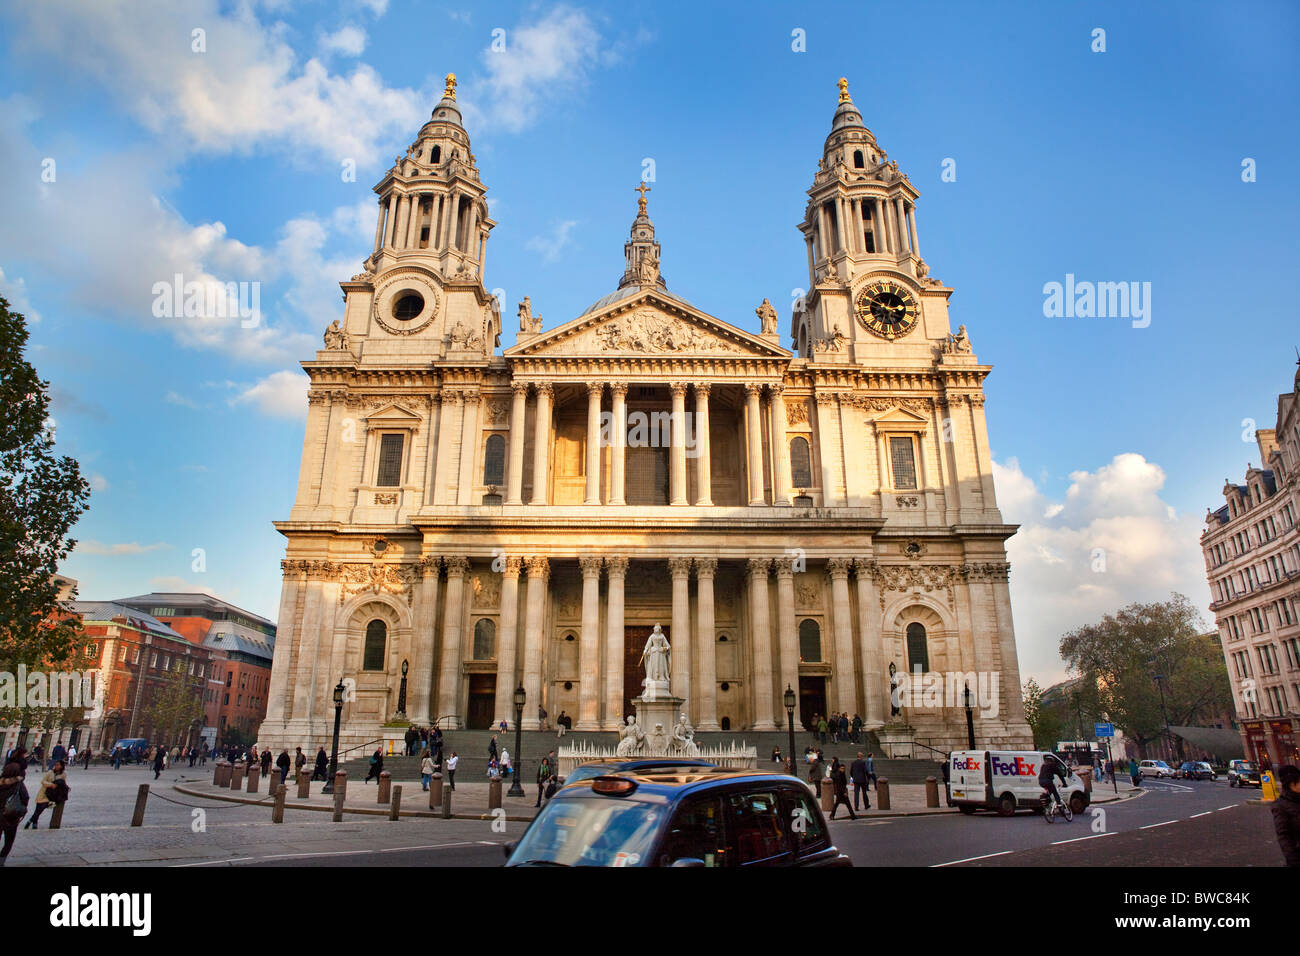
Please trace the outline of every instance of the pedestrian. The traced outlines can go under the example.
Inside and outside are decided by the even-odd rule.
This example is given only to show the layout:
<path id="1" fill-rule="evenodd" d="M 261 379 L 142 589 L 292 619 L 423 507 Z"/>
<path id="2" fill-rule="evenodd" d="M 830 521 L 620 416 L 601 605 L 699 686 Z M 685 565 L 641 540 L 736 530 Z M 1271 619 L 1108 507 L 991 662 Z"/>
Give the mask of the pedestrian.
<path id="1" fill-rule="evenodd" d="M 826 719 L 823 717 L 819 717 L 817 724 L 817 729 L 819 741 L 823 746 L 827 743 L 827 737 L 828 725 Z"/>
<path id="2" fill-rule="evenodd" d="M 263 778 L 268 778 L 272 764 L 272 755 L 269 747 L 265 747 L 262 752 L 260 759 L 260 771 Z"/>
<path id="3" fill-rule="evenodd" d="M 557 738 L 562 738 L 566 732 L 568 719 L 564 710 L 562 709 L 557 719 Z"/>
<path id="4" fill-rule="evenodd" d="M 1133 759 L 1129 761 L 1129 771 L 1132 786 L 1136 788 L 1141 787 L 1141 782 L 1140 765 L 1138 760 Z"/>
<path id="5" fill-rule="evenodd" d="M 814 752 L 814 758 L 811 763 L 809 771 L 809 780 L 815 790 L 816 794 L 820 799 L 822 791 L 821 788 L 823 779 L 825 775 L 824 764 L 819 753 Z"/>
<path id="6" fill-rule="evenodd" d="M 878 792 L 877 776 L 874 769 L 874 754 L 869 752 L 867 756 L 867 766 L 868 788 L 869 790 L 873 785 Z"/>
<path id="7" fill-rule="evenodd" d="M 1271 809 L 1276 834 L 1287 867 L 1300 867 L 1300 768 L 1289 764 L 1281 767 L 1277 773 L 1277 781 L 1279 788 L 1279 794 Z"/>
<path id="8" fill-rule="evenodd" d="M 189 766 L 193 768 L 197 759 L 198 753 L 197 748 L 191 747 L 188 751 Z"/>
<path id="9" fill-rule="evenodd" d="M 442 764 L 443 760 L 443 736 L 441 730 L 435 726 L 430 734 L 430 748 L 434 753 L 435 759 L 435 763 Z"/>
<path id="10" fill-rule="evenodd" d="M 848 742 L 850 724 L 848 716 L 846 712 L 841 712 L 839 719 L 840 742 Z"/>
<path id="11" fill-rule="evenodd" d="M 547 728 L 546 722 L 547 718 L 547 712 L 542 705 L 539 704 L 538 709 L 539 730 L 546 730 Z"/>
<path id="12" fill-rule="evenodd" d="M 318 780 L 326 781 L 328 769 L 328 757 L 322 744 L 318 751 L 315 760 L 314 768 L 311 780 Z"/>
<path id="13" fill-rule="evenodd" d="M 123 755 L 121 746 L 115 746 L 112 752 L 112 764 L 115 770 L 120 770 Z"/>
<path id="14" fill-rule="evenodd" d="M 863 725 L 863 721 L 859 715 L 855 713 L 851 724 L 852 732 L 851 740 L 855 745 L 861 742 L 860 738 Z"/>
<path id="15" fill-rule="evenodd" d="M 64 760 L 55 760 L 50 770 L 46 771 L 37 789 L 35 805 L 32 815 L 24 825 L 24 829 L 28 828 L 39 829 L 38 819 L 51 803 L 65 803 L 68 790 L 66 779 L 66 767 Z"/>
<path id="16" fill-rule="evenodd" d="M 779 746 L 774 746 L 772 751 L 771 758 L 771 762 L 775 763 L 779 763 L 781 760 L 781 754 Z"/>
<path id="17" fill-rule="evenodd" d="M 296 749 L 294 760 L 294 767 L 295 775 L 298 776 L 306 763 L 306 757 L 300 745 Z"/>
<path id="18" fill-rule="evenodd" d="M 367 783 L 372 779 L 378 780 L 380 775 L 383 771 L 383 756 L 381 748 L 377 748 L 369 759 L 369 770 L 367 776 L 363 782 Z"/>
<path id="19" fill-rule="evenodd" d="M 14 843 L 19 824 L 25 815 L 29 800 L 29 795 L 24 782 L 28 756 L 26 749 L 19 746 L 14 748 L 8 761 L 0 772 L 0 831 L 3 835 L 3 845 L 0 849 L 0 866 L 4 866 Z"/>
<path id="20" fill-rule="evenodd" d="M 511 757 L 507 749 L 504 746 L 501 751 L 500 764 L 503 777 L 509 777 L 512 771 L 512 766 Z"/>
<path id="21" fill-rule="evenodd" d="M 489 743 L 488 752 L 489 760 L 495 760 L 498 756 L 498 751 L 496 735 L 494 734 L 491 738 Z"/>
<path id="22" fill-rule="evenodd" d="M 292 765 L 292 761 L 286 749 L 282 749 L 282 752 L 276 760 L 276 765 L 280 773 L 280 784 L 284 785 L 286 781 L 288 773 Z"/>
<path id="23" fill-rule="evenodd" d="M 434 763 L 430 751 L 424 750 L 421 762 L 421 772 L 422 790 L 427 791 L 429 790 L 434 770 Z"/>
<path id="24" fill-rule="evenodd" d="M 156 749 L 153 761 L 153 767 L 156 781 L 158 779 L 162 770 L 165 766 L 165 749 L 160 746 Z"/>
<path id="25" fill-rule="evenodd" d="M 502 719 L 499 723 L 498 727 L 500 734 L 504 736 L 508 731 L 508 725 L 506 720 Z"/>
<path id="26" fill-rule="evenodd" d="M 446 762 L 448 777 L 449 787 L 451 791 L 455 791 L 455 772 L 458 765 L 459 759 L 457 752 L 453 750 L 451 755 Z"/>
<path id="27" fill-rule="evenodd" d="M 87 746 L 85 750 L 80 753 L 83 764 L 83 769 L 88 771 L 93 755 L 93 751 L 91 747 Z"/>
<path id="28" fill-rule="evenodd" d="M 540 808 L 546 786 L 550 779 L 552 774 L 550 760 L 549 756 L 543 758 L 539 764 L 537 775 L 538 794 L 537 798 L 536 807 Z"/>
<path id="29" fill-rule="evenodd" d="M 865 803 L 865 809 L 871 809 L 869 797 L 867 793 L 869 778 L 867 767 L 863 752 L 859 751 L 856 758 L 851 765 L 849 774 L 854 788 L 854 809 L 860 809 L 860 796 Z"/>
<path id="30" fill-rule="evenodd" d="M 855 821 L 856 815 L 848 798 L 848 787 L 845 769 L 837 757 L 833 759 L 831 771 L 831 781 L 834 792 L 834 801 L 830 817 L 833 821 L 839 806 L 843 804 L 850 814 L 850 819 Z"/>

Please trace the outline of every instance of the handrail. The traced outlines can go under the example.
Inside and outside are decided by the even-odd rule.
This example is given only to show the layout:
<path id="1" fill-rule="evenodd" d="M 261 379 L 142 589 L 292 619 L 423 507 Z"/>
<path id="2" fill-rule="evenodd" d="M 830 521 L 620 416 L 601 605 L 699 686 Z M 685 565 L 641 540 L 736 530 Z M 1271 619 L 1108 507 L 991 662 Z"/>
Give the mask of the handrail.
<path id="1" fill-rule="evenodd" d="M 387 738 L 376 738 L 371 740 L 339 752 L 340 764 L 342 761 L 342 757 L 346 754 L 358 749 L 369 747 L 370 745 L 384 742 Z"/>
<path id="2" fill-rule="evenodd" d="M 461 715 L 453 714 L 439 716 L 434 722 L 434 727 L 438 729 L 444 729 L 441 723 L 445 720 L 450 719 L 459 723 Z M 458 727 L 454 725 L 445 729 L 458 729 Z"/>

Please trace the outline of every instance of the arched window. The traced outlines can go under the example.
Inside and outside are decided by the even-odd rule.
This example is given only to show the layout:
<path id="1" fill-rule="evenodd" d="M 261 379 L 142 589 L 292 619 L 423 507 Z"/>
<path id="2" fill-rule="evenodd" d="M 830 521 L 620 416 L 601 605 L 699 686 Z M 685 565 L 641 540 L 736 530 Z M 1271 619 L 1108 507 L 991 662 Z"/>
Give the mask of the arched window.
<path id="1" fill-rule="evenodd" d="M 909 671 L 913 671 L 919 666 L 923 673 L 929 671 L 928 645 L 925 627 L 917 621 L 908 625 L 906 631 L 907 650 Z"/>
<path id="2" fill-rule="evenodd" d="M 385 664 L 387 628 L 384 621 L 376 619 L 369 622 L 366 629 L 362 666 L 362 670 L 373 671 L 383 671 Z"/>
<path id="3" fill-rule="evenodd" d="M 473 650 L 473 659 L 479 661 L 495 659 L 495 624 L 492 620 L 484 618 L 477 621 L 474 631 Z"/>
<path id="4" fill-rule="evenodd" d="M 431 156 L 431 163 L 435 165 L 441 163 L 441 147 L 436 144 L 433 148 Z"/>
<path id="5" fill-rule="evenodd" d="M 861 150 L 856 150 L 854 153 L 854 168 L 860 169 L 865 168 L 863 154 Z"/>
<path id="6" fill-rule="evenodd" d="M 799 641 L 800 657 L 803 662 L 821 662 L 820 629 L 816 621 L 811 619 L 806 619 L 799 624 Z"/>
<path id="7" fill-rule="evenodd" d="M 812 486 L 810 450 L 808 441 L 802 437 L 795 437 L 790 444 L 791 481 L 795 488 L 806 488 Z"/>
<path id="8" fill-rule="evenodd" d="M 493 434 L 486 440 L 484 460 L 483 484 L 487 486 L 501 486 L 504 482 L 504 475 L 506 444 L 504 436 L 497 434 Z"/>

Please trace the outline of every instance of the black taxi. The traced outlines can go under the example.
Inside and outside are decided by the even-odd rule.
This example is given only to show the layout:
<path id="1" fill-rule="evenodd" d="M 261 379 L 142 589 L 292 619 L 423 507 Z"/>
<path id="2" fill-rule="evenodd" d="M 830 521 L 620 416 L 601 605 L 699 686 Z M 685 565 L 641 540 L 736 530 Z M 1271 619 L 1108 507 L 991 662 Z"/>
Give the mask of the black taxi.
<path id="1" fill-rule="evenodd" d="M 771 772 L 704 769 L 698 771 L 624 772 L 603 775 L 562 788 L 533 821 L 517 843 L 506 845 L 507 866 L 717 867 L 770 866 L 851 866 L 851 861 L 832 844 L 824 816 L 807 786 L 795 777 Z"/>

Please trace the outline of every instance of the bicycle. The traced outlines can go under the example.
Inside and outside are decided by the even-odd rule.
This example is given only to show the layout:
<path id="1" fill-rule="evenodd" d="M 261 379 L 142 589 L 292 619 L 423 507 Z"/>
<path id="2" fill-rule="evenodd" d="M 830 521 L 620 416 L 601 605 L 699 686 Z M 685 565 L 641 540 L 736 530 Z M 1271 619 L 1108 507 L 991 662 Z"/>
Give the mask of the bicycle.
<path id="1" fill-rule="evenodd" d="M 1073 813 L 1066 802 L 1062 801 L 1058 795 L 1054 802 L 1045 790 L 1041 798 L 1043 805 L 1043 814 L 1048 824 L 1054 823 L 1057 816 L 1061 816 L 1066 822 L 1071 822 L 1073 818 Z"/>

